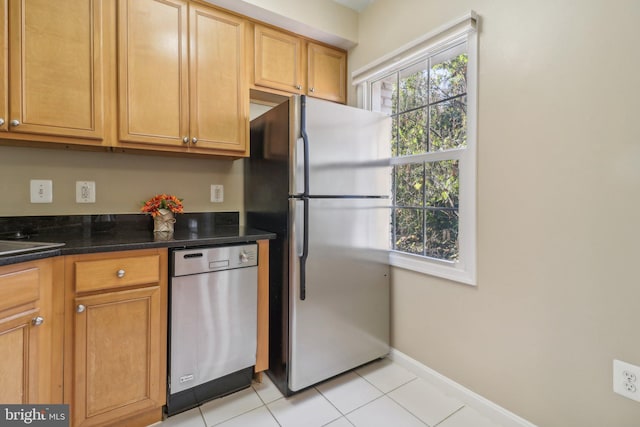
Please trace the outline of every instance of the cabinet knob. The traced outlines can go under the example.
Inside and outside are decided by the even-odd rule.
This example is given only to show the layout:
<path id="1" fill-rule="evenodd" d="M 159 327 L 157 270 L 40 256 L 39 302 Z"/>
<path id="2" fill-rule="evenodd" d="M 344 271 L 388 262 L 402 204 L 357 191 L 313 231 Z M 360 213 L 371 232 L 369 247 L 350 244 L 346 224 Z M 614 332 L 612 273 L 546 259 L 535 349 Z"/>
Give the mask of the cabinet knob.
<path id="1" fill-rule="evenodd" d="M 299 84 L 295 86 L 295 89 L 300 90 L 301 90 L 302 86 L 301 88 L 301 84 L 300 86 Z"/>
<path id="2" fill-rule="evenodd" d="M 0 126 L 3 126 L 5 124 L 5 120 L 2 118 L 0 118 Z"/>
<path id="3" fill-rule="evenodd" d="M 40 316 L 38 316 L 32 319 L 32 325 L 35 326 L 39 326 L 43 324 L 44 322 L 44 318 Z"/>
<path id="4" fill-rule="evenodd" d="M 195 137 L 193 137 L 191 142 L 194 144 L 196 144 L 198 141 L 199 140 Z"/>
<path id="5" fill-rule="evenodd" d="M 121 269 L 117 271 L 117 274 L 116 272 L 118 278 L 122 278 L 124 277 L 126 272 L 125 271 L 124 269 Z"/>
<path id="6" fill-rule="evenodd" d="M 309 87 L 309 91 L 313 93 L 314 91 L 315 93 L 315 88 L 311 87 L 310 89 Z"/>
<path id="7" fill-rule="evenodd" d="M 78 313 L 83 313 L 86 309 L 87 308 L 83 305 L 81 304 L 77 306 L 76 311 Z"/>
<path id="8" fill-rule="evenodd" d="M 15 119 L 13 120 L 11 120 L 10 123 L 11 126 L 16 127 L 20 125 L 20 121 Z"/>
<path id="9" fill-rule="evenodd" d="M 184 136 L 182 140 L 182 141 L 184 144 L 188 144 L 189 142 L 189 138 L 188 136 Z"/>

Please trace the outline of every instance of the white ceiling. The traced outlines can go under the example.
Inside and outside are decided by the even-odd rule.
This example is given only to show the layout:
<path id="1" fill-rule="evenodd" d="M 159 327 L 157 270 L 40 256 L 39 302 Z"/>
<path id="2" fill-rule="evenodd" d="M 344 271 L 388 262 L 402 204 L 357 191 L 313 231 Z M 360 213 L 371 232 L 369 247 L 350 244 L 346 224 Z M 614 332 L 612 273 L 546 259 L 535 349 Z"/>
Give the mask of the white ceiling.
<path id="1" fill-rule="evenodd" d="M 352 9 L 358 12 L 362 12 L 369 4 L 374 3 L 372 2 L 376 0 L 332 0 L 335 2 Z"/>

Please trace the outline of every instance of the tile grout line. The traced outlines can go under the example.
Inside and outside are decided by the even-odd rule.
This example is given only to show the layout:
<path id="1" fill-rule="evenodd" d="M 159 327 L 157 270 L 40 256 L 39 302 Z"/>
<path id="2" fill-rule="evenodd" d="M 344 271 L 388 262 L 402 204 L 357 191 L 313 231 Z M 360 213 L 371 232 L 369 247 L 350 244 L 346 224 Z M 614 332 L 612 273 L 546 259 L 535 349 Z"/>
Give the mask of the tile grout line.
<path id="1" fill-rule="evenodd" d="M 354 372 L 366 381 L 377 389 L 384 394 L 387 394 L 392 392 L 403 386 L 408 384 L 413 381 L 417 380 L 419 377 L 412 373 L 413 377 L 405 382 L 393 388 L 387 392 L 383 391 L 372 382 L 367 379 L 367 378 L 360 374 L 355 370 L 352 372 Z"/>
<path id="2" fill-rule="evenodd" d="M 257 396 L 262 403 L 262 405 L 256 407 L 243 412 L 226 419 L 217 423 L 211 425 L 213 426 L 210 427 L 214 427 L 248 413 L 254 410 L 266 405 L 259 395 L 251 385 L 250 387 L 251 389 Z M 205 423 L 205 427 L 209 427 L 204 416 L 204 414 L 201 409 L 202 405 L 198 406 L 198 407 Z M 229 395 L 227 396 L 232 396 L 233 394 L 233 393 Z M 276 418 L 276 422 L 280 425 L 277 420 Z"/>
<path id="3" fill-rule="evenodd" d="M 436 427 L 440 425 L 447 420 L 462 410 L 467 406 L 465 405 L 464 405 L 452 413 L 436 424 L 432 427 Z"/>
<path id="4" fill-rule="evenodd" d="M 282 426 L 273 412 L 272 412 L 267 403 L 253 386 L 253 381 L 251 386 L 254 391 L 258 396 L 261 401 L 262 401 L 263 405 L 271 416 L 275 421 L 278 426 L 282 427 Z M 280 400 L 286 398 L 283 396 L 280 397 L 268 403 L 272 403 Z M 272 383 L 275 388 L 275 384 Z"/>
<path id="5" fill-rule="evenodd" d="M 417 415 L 403 405 L 391 396 L 389 394 L 408 384 L 419 379 L 418 376 L 410 381 L 392 390 L 385 394 L 387 397 L 397 404 L 407 412 L 413 416 L 417 419 L 422 423 L 429 427 L 434 427 L 441 423 L 441 422 L 445 420 L 455 413 L 461 410 L 464 405 L 445 417 L 444 419 L 438 422 L 432 426 L 423 420 Z"/>
<path id="6" fill-rule="evenodd" d="M 317 387 L 318 386 L 313 386 L 313 387 L 325 400 L 329 402 L 331 406 L 333 406 L 338 412 L 341 416 L 325 424 L 322 425 L 325 426 L 341 418 L 345 418 L 349 424 L 354 425 L 346 418 L 346 414 L 342 413 L 339 408 L 336 407 L 331 400 L 326 397 Z"/>
<path id="7" fill-rule="evenodd" d="M 282 426 L 276 417 L 266 403 L 264 406 L 270 415 L 275 421 L 278 426 L 282 427 Z M 280 399 L 275 399 L 278 400 Z"/>

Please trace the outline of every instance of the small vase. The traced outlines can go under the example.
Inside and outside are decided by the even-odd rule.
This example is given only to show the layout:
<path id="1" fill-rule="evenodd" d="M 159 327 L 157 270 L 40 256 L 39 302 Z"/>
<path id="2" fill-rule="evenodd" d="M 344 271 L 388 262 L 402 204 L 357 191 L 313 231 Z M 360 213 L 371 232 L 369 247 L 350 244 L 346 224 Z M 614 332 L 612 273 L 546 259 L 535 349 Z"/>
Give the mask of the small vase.
<path id="1" fill-rule="evenodd" d="M 174 223 L 177 221 L 174 217 L 174 213 L 169 210 L 165 209 L 159 209 L 158 212 L 160 214 L 154 217 L 154 233 L 173 233 L 174 229 Z"/>

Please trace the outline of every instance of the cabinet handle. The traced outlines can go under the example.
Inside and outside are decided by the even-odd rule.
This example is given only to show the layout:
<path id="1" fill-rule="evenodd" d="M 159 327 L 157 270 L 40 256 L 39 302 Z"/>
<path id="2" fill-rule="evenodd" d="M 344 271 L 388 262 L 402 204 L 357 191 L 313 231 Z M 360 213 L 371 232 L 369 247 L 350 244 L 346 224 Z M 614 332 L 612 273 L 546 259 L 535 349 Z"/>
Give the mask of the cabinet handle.
<path id="1" fill-rule="evenodd" d="M 295 89 L 300 90 L 301 90 L 302 86 L 301 88 L 301 84 L 300 86 L 299 84 L 295 86 Z"/>
<path id="2" fill-rule="evenodd" d="M 40 316 L 38 316 L 32 319 L 32 325 L 35 326 L 39 326 L 43 324 L 44 322 L 44 318 Z"/>
<path id="3" fill-rule="evenodd" d="M 191 142 L 194 144 L 196 144 L 198 141 L 199 140 L 195 137 L 193 137 Z"/>
<path id="4" fill-rule="evenodd" d="M 121 269 L 117 271 L 117 274 L 116 272 L 118 278 L 122 278 L 124 277 L 126 272 L 125 271 L 124 269 Z"/>
<path id="5" fill-rule="evenodd" d="M 77 306 L 76 311 L 78 313 L 83 313 L 86 309 L 87 308 L 83 305 L 81 304 Z"/>
<path id="6" fill-rule="evenodd" d="M 189 138 L 188 136 L 184 136 L 182 140 L 182 141 L 184 144 L 188 144 L 189 142 Z"/>
<path id="7" fill-rule="evenodd" d="M 11 120 L 10 123 L 11 126 L 16 127 L 20 125 L 20 121 L 15 119 L 13 120 Z"/>
<path id="8" fill-rule="evenodd" d="M 311 87 L 309 90 L 311 91 L 309 92 L 313 92 L 311 93 L 315 92 L 315 88 Z"/>
<path id="9" fill-rule="evenodd" d="M 0 118 L 0 126 L 3 126 L 5 124 L 5 120 L 2 118 Z"/>

